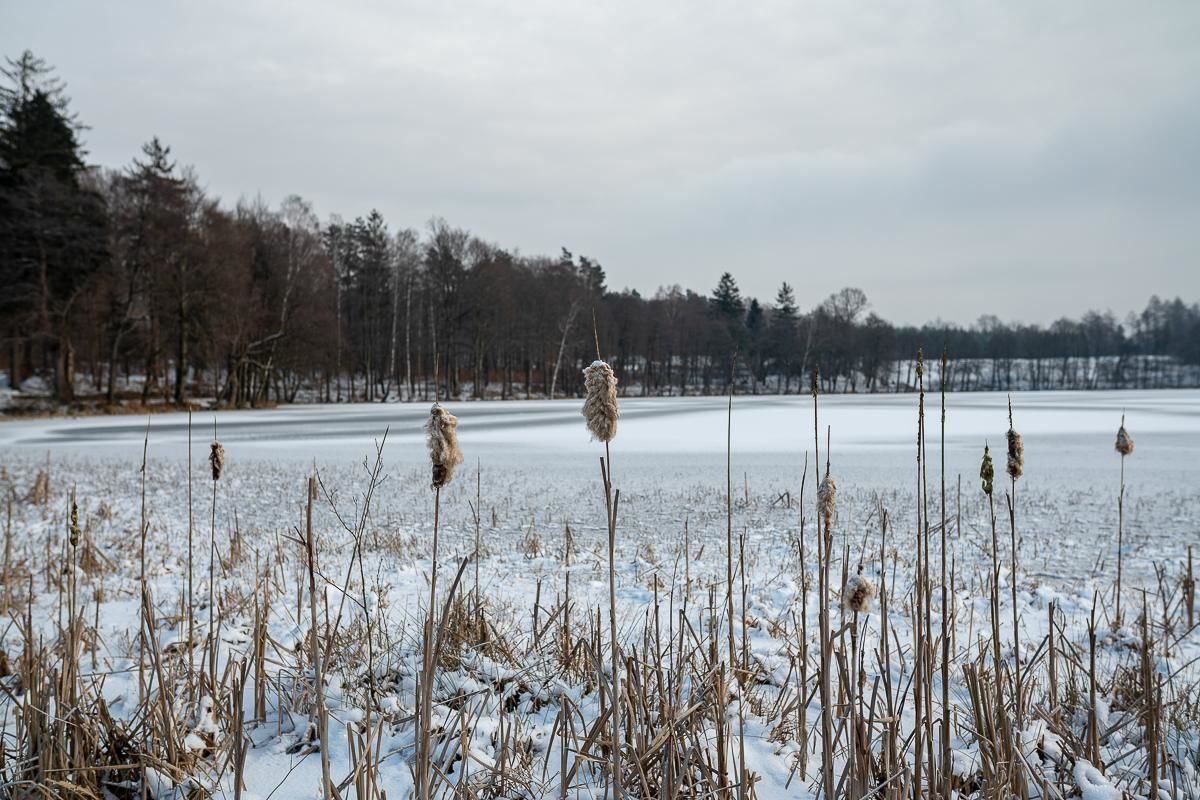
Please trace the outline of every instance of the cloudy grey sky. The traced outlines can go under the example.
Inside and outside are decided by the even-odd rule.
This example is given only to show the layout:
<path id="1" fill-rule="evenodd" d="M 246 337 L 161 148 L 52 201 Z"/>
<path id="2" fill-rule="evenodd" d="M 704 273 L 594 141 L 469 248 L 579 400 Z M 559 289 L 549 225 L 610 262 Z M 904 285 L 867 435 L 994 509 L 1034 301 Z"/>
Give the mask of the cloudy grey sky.
<path id="1" fill-rule="evenodd" d="M 179 3 L 0 0 L 0 53 L 13 56 L 28 47 L 57 67 L 84 122 L 92 161 L 124 165 L 156 134 L 225 201 L 258 194 L 273 204 L 294 191 L 313 201 L 320 215 L 356 216 L 378 206 L 393 227 L 421 227 L 432 214 L 523 253 L 556 253 L 560 245 L 601 260 L 613 286 L 648 292 L 674 282 L 705 292 L 729 269 L 747 293 L 770 298 L 781 280 L 792 282 L 806 307 L 846 284 L 860 286 L 881 314 L 900 323 L 942 318 L 967 323 L 984 313 L 1041 323 L 1097 306 L 1123 314 L 1155 293 L 1200 300 L 1200 2 L 1019 1 L 961 2 L 823 0 L 744 3 L 540 0 L 516 2 L 223 2 Z"/>

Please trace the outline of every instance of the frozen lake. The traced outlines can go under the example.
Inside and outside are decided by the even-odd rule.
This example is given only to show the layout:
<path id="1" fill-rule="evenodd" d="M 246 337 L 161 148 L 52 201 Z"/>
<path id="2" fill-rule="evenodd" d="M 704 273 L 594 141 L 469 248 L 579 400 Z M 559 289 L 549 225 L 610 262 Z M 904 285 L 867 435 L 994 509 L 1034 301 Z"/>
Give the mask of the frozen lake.
<path id="1" fill-rule="evenodd" d="M 1138 446 L 1128 465 L 1128 485 L 1200 492 L 1200 390 L 1146 392 L 1043 392 L 1014 394 L 1015 424 L 1026 440 L 1026 484 L 1087 489 L 1113 485 L 1120 461 L 1111 444 L 1123 413 Z M 216 420 L 218 438 L 225 444 L 232 468 L 245 461 L 331 465 L 357 463 L 373 451 L 375 441 L 388 431 L 385 460 L 391 469 L 415 469 L 426 464 L 421 427 L 429 411 L 425 404 L 291 406 L 272 410 L 201 413 L 193 415 L 195 458 L 202 461 Z M 484 470 L 509 469 L 552 472 L 555 478 L 595 478 L 600 447 L 589 441 L 579 413 L 580 400 L 505 402 L 458 402 L 446 404 L 460 418 L 460 441 L 470 466 L 478 462 Z M 725 480 L 726 398 L 624 398 L 618 436 L 612 445 L 615 468 L 627 480 L 653 477 L 669 483 L 721 485 Z M 820 401 L 821 448 L 824 452 L 826 425 L 832 428 L 833 470 L 844 480 L 879 489 L 908 487 L 914 482 L 917 395 L 823 396 Z M 812 403 L 808 396 L 735 397 L 731 424 L 735 480 L 784 485 L 797 479 L 806 452 L 813 450 Z M 148 418 L 127 416 L 4 422 L 0 426 L 0 447 L 32 454 L 139 463 Z M 1007 423 L 1007 395 L 998 392 L 947 395 L 946 438 L 947 481 L 960 474 L 973 485 L 984 442 L 1002 450 Z M 187 453 L 188 419 L 184 413 L 149 417 L 149 451 L 152 461 L 182 461 Z M 927 396 L 927 421 L 931 485 L 938 478 L 939 396 Z"/>

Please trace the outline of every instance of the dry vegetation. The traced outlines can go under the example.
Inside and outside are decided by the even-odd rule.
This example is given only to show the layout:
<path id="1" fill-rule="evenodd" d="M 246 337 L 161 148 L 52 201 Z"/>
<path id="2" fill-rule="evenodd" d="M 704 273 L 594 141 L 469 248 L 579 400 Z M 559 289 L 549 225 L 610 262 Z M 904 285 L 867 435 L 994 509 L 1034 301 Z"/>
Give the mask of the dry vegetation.
<path id="1" fill-rule="evenodd" d="M 1196 797 L 1200 683 L 1189 655 L 1197 652 L 1195 589 L 1190 554 L 1184 569 L 1165 561 L 1147 590 L 1114 585 L 1083 608 L 1037 599 L 1022 574 L 1022 443 L 1011 428 L 1005 475 L 997 477 L 988 454 L 979 479 L 947 486 L 940 424 L 920 394 L 914 508 L 890 508 L 879 498 L 867 519 L 841 525 L 832 432 L 822 429 L 813 391 L 814 458 L 792 492 L 771 504 L 795 516 L 786 559 L 769 558 L 734 527 L 736 499 L 729 473 L 720 534 L 700 535 L 685 522 L 678 534 L 637 543 L 634 571 L 619 569 L 622 508 L 609 443 L 616 428 L 616 402 L 587 419 L 604 446 L 594 507 L 605 519 L 584 537 L 567 525 L 555 540 L 533 528 L 494 547 L 479 470 L 459 472 L 456 488 L 471 510 L 465 558 L 444 561 L 437 542 L 442 493 L 462 455 L 446 456 L 447 411 L 437 406 L 431 431 L 435 502 L 427 536 L 402 536 L 373 517 L 383 479 L 382 442 L 349 503 L 317 473 L 297 483 L 304 523 L 272 533 L 217 526 L 225 453 L 212 444 L 212 474 L 197 475 L 195 506 L 168 512 L 186 516 L 187 544 L 150 541 L 145 484 L 157 478 L 143 467 L 138 528 L 122 540 L 98 541 L 104 498 L 76 498 L 48 466 L 35 474 L 6 472 L 0 643 L 0 786 L 6 796 L 95 798 L 244 796 L 249 764 L 288 797 L 394 798 L 605 797 L 738 799 L 806 795 L 857 798 Z M 488 595 L 479 569 L 518 569 L 522 561 L 552 565 L 531 596 Z M 398 605 L 379 562 L 413 564 L 423 583 Z M 962 505 L 983 500 L 990 526 L 979 543 L 964 535 Z M 102 640 L 101 615 L 137 616 L 126 641 Z M 36 542 L 22 533 L 20 521 L 38 515 L 66 523 Z M 618 583 L 632 584 L 646 599 L 630 613 L 618 603 Z M 1133 447 L 1122 423 L 1120 509 L 1123 524 L 1124 460 Z M 758 582 L 781 584 L 793 591 L 771 603 Z M 334 523 L 318 531 L 313 510 Z"/>

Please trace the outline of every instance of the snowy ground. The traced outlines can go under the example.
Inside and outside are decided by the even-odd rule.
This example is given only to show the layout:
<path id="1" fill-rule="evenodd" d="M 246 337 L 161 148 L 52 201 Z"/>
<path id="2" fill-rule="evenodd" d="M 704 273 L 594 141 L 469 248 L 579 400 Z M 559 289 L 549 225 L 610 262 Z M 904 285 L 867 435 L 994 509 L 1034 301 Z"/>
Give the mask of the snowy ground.
<path id="1" fill-rule="evenodd" d="M 1026 472 L 1018 486 L 1022 638 L 1034 643 L 1045 634 L 1045 603 L 1056 600 L 1076 640 L 1094 592 L 1110 592 L 1115 574 L 1116 508 L 1120 463 L 1112 443 L 1123 412 L 1138 447 L 1126 463 L 1125 576 L 1127 591 L 1156 586 L 1155 565 L 1179 575 L 1189 545 L 1200 545 L 1200 390 L 1144 392 L 1032 393 L 1013 395 L 1015 426 L 1025 436 Z M 322 498 L 315 520 L 329 574 L 341 574 L 353 543 L 332 512 L 353 519 L 367 482 L 365 465 L 387 429 L 382 484 L 368 525 L 368 579 L 379 612 L 401 640 L 415 638 L 426 581 L 432 506 L 422 428 L 427 406 L 351 405 L 194 415 L 192 423 L 196 526 L 207 546 L 210 491 L 206 459 L 214 422 L 229 463 L 218 489 L 216 524 L 218 548 L 240 530 L 243 560 L 219 579 L 228 590 L 253 573 L 253 553 L 266 554 L 303 521 L 304 480 L 315 466 L 335 503 Z M 452 564 L 472 550 L 477 469 L 485 554 L 479 564 L 481 590 L 515 638 L 529 634 L 534 595 L 540 590 L 545 608 L 564 587 L 563 530 L 569 524 L 577 545 L 571 588 L 581 606 L 605 606 L 604 511 L 599 487 L 601 447 L 588 441 L 576 401 L 451 403 L 467 462 L 442 498 L 443 560 Z M 618 565 L 620 616 L 629 637 L 653 604 L 656 580 L 675 601 L 685 573 L 700 585 L 723 580 L 725 565 L 726 399 L 626 399 L 612 454 L 615 486 L 620 490 Z M 0 423 L 0 482 L 17 490 L 13 524 L 20 554 L 34 564 L 48 537 L 60 542 L 66 527 L 67 491 L 75 489 L 84 522 L 113 563 L 102 618 L 103 662 L 114 670 L 104 691 L 128 702 L 130 676 L 118 674 L 137 629 L 136 549 L 146 417 L 91 417 Z M 797 606 L 800 477 L 809 453 L 805 522 L 812 535 L 813 417 L 809 398 L 737 397 L 732 416 L 734 536 L 745 536 L 749 608 L 761 619 L 779 619 Z M 840 498 L 835 544 L 864 559 L 867 574 L 878 574 L 876 502 L 886 505 L 894 525 L 890 543 L 902 572 L 911 563 L 916 501 L 916 395 L 821 398 L 821 460 L 825 459 L 825 426 L 832 426 L 832 463 Z M 1001 475 L 1007 416 L 1004 394 L 948 395 L 945 458 L 960 636 L 967 641 L 983 627 L 979 576 L 990 564 L 990 530 L 977 476 L 984 442 L 991 443 Z M 154 591 L 161 602 L 180 593 L 187 526 L 188 416 L 166 413 L 149 419 L 146 500 Z M 249 797 L 314 797 L 316 758 L 287 752 L 303 732 L 283 709 L 252 733 L 246 776 Z M 770 719 L 748 721 L 747 766 L 759 775 L 758 798 L 802 796 L 817 772 L 788 784 L 797 744 L 769 741 Z M 379 768 L 390 797 L 402 797 L 411 783 L 405 749 L 413 734 L 398 724 L 382 750 L 397 753 Z M 927 397 L 930 505 L 936 518 L 939 498 L 938 397 Z M 306 624 L 294 598 L 281 602 L 272 636 L 279 641 L 299 641 Z M 343 722 L 362 716 L 348 676 L 343 687 L 331 683 L 332 714 Z M 531 739 L 551 755 L 552 705 L 527 714 Z M 763 664 L 774 664 L 786 643 L 758 629 L 750 645 Z M 45 508 L 24 500 L 39 469 L 49 474 L 53 495 Z M 345 740 L 339 734 L 329 745 L 336 775 L 348 771 Z M 1174 665 L 1200 654 L 1194 632 L 1172 657 Z M 393 702 L 398 709 L 413 705 L 411 681 L 398 682 Z M 229 636 L 222 655 L 235 659 L 245 650 L 244 637 Z M 54 592 L 37 601 L 49 625 L 57 613 Z M 12 657 L 19 646 L 10 628 L 0 641 Z M 577 704 L 589 706 L 579 687 L 569 687 Z M 958 742 L 969 761 L 971 744 Z"/>

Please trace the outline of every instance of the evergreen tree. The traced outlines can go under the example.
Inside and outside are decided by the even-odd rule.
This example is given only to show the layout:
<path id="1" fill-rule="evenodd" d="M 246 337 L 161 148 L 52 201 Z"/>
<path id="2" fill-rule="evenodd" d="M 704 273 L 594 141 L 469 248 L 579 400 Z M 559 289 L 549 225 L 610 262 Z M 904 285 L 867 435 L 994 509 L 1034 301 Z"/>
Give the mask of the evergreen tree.
<path id="1" fill-rule="evenodd" d="M 710 302 L 715 312 L 720 316 L 728 320 L 740 319 L 744 311 L 744 305 L 736 282 L 730 272 L 724 272 L 721 277 L 717 286 L 714 291 Z"/>
<path id="2" fill-rule="evenodd" d="M 770 318 L 768 336 L 768 355 L 776 373 L 784 379 L 781 388 L 785 394 L 788 390 L 788 385 L 797 368 L 798 330 L 798 309 L 792 287 L 785 281 L 780 286 Z"/>
<path id="3" fill-rule="evenodd" d="M 717 357 L 715 365 L 721 373 L 727 376 L 727 387 L 732 384 L 737 368 L 735 360 L 739 352 L 744 354 L 746 342 L 745 307 L 737 284 L 730 272 L 724 272 L 721 277 L 709 301 L 710 312 L 716 324 L 712 328 L 712 338 L 710 352 Z"/>
<path id="4" fill-rule="evenodd" d="M 767 369 L 767 359 L 768 329 L 764 311 L 758 300 L 752 298 L 748 307 L 745 322 L 749 366 L 756 385 L 766 379 Z"/>
<path id="5" fill-rule="evenodd" d="M 17 60 L 9 59 L 2 73 L 8 84 L 0 88 L 0 284 L 6 288 L 0 301 L 0 319 L 9 326 L 14 363 L 19 350 L 40 358 L 43 368 L 53 362 L 55 395 L 62 402 L 74 396 L 74 349 L 69 330 L 72 311 L 86 282 L 103 263 L 106 243 L 104 206 L 99 194 L 83 186 L 84 152 L 78 138 L 79 127 L 67 110 L 68 102 L 62 86 L 45 63 L 27 51 Z"/>

